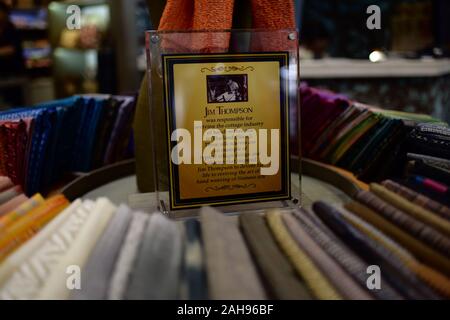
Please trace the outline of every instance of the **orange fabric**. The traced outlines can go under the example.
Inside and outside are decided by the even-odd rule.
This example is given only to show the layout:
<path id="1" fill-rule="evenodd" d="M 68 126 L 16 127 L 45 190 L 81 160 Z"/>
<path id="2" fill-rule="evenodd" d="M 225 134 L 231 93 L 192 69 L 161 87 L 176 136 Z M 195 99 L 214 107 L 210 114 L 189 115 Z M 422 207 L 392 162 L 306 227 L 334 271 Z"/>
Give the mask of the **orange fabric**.
<path id="1" fill-rule="evenodd" d="M 0 262 L 22 244 L 32 237 L 69 204 L 69 201 L 62 195 L 58 195 L 47 200 L 45 203 L 34 209 L 24 217 L 19 220 L 8 228 L 2 234 L 0 237 Z"/>
<path id="2" fill-rule="evenodd" d="M 173 30 L 171 31 L 194 30 L 216 30 L 231 29 L 233 14 L 234 0 L 168 0 L 165 7 L 158 29 L 161 31 Z M 269 29 L 291 29 L 295 28 L 295 20 L 294 5 L 291 0 L 252 0 L 252 16 L 254 28 Z"/>
<path id="3" fill-rule="evenodd" d="M 161 18 L 158 30 L 160 31 L 223 30 L 232 28 L 234 0 L 167 0 L 167 2 Z M 264 29 L 295 29 L 295 18 L 294 5 L 292 0 L 251 0 L 253 28 Z M 175 48 L 189 49 L 189 51 L 220 52 L 227 49 L 229 44 L 229 34 L 226 34 L 222 37 L 216 35 L 213 40 L 206 34 L 191 35 L 181 37 L 169 36 L 163 40 L 163 47 L 167 48 L 175 43 Z M 253 44 L 257 49 L 274 50 L 281 47 L 282 42 L 287 43 L 288 39 L 273 39 L 270 41 L 264 41 L 262 33 L 261 37 L 257 36 L 253 40 Z"/>
<path id="4" fill-rule="evenodd" d="M 33 209 L 41 205 L 45 202 L 44 198 L 39 194 L 36 194 L 30 199 L 23 203 L 12 211 L 5 215 L 0 218 L 0 234 L 14 223 L 27 214 Z"/>

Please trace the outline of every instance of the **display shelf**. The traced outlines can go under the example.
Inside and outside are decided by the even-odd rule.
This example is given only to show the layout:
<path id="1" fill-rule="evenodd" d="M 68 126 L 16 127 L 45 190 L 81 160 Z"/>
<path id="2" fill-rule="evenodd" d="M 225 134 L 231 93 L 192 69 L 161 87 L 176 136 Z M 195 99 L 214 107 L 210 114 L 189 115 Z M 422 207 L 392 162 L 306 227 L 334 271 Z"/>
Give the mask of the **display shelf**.
<path id="1" fill-rule="evenodd" d="M 131 159 L 84 174 L 80 174 L 71 183 L 53 192 L 62 192 L 70 201 L 79 198 L 95 200 L 100 197 L 107 197 L 117 205 L 124 203 L 137 210 L 144 210 L 149 212 L 156 211 L 157 207 L 155 192 L 147 193 L 139 193 L 136 182 L 135 169 L 135 160 Z M 302 187 L 302 201 L 304 207 L 310 207 L 314 201 L 324 200 L 334 204 L 339 204 L 349 201 L 357 191 L 364 189 L 364 185 L 351 177 L 345 172 L 315 161 L 304 159 L 302 161 L 303 173 L 301 181 Z M 292 181 L 299 181 L 297 173 L 292 173 L 293 177 Z M 293 188 L 298 188 L 300 184 L 294 183 Z M 294 157 L 292 161 L 298 161 Z M 178 218 L 184 218 L 184 216 L 178 216 Z M 267 203 L 268 208 L 271 203 Z"/>
<path id="2" fill-rule="evenodd" d="M 301 60 L 300 65 L 301 79 L 321 79 L 344 78 L 384 78 L 407 77 L 439 77 L 450 73 L 450 59 L 406 59 L 389 59 L 385 61 L 375 63 L 368 60 L 364 60 L 337 58 L 328 58 L 316 60 Z"/>

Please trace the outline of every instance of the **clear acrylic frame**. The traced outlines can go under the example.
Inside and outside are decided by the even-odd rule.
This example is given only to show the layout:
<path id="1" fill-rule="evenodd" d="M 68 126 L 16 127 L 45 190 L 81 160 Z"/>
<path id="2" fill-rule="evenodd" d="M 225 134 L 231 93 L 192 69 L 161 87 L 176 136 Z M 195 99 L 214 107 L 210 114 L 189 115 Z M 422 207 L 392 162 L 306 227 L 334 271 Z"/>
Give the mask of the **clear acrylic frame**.
<path id="1" fill-rule="evenodd" d="M 152 142 L 153 165 L 148 168 L 153 171 L 156 196 L 159 211 L 175 218 L 179 218 L 197 215 L 199 206 L 208 205 L 216 206 L 222 211 L 230 214 L 247 211 L 257 212 L 271 208 L 289 208 L 301 206 L 301 159 L 291 160 L 290 154 L 300 154 L 300 116 L 298 90 L 299 81 L 298 34 L 296 30 L 271 30 L 247 29 L 242 30 L 200 31 L 146 31 L 147 70 L 150 116 L 148 133 Z M 239 183 L 231 183 L 223 185 L 208 183 L 201 187 L 196 184 L 202 179 L 194 180 L 191 167 L 177 165 L 172 162 L 172 150 L 177 141 L 172 141 L 174 129 L 178 129 L 181 120 L 196 118 L 194 104 L 189 105 L 188 101 L 198 101 L 203 101 L 197 105 L 205 110 L 205 119 L 208 112 L 238 112 L 251 110 L 261 117 L 266 117 L 268 123 L 272 123 L 272 118 L 276 118 L 280 125 L 280 176 L 273 177 L 274 184 L 271 177 L 259 177 L 265 182 L 258 184 L 256 175 L 240 176 Z M 274 104 L 265 104 L 265 100 L 270 101 L 274 95 L 269 92 L 279 93 L 280 99 L 275 95 Z M 191 70 L 193 66 L 198 66 L 198 74 L 193 74 Z M 213 170 L 212 168 L 198 166 L 196 170 Z M 257 110 L 264 107 L 267 112 L 253 111 L 253 107 Z M 206 93 L 200 97 L 195 88 Z M 207 196 L 201 196 L 207 188 L 209 192 Z M 279 113 L 281 117 L 272 117 L 269 115 Z M 273 74 L 279 75 L 279 81 L 274 77 L 269 76 Z M 275 62 L 279 67 L 277 72 L 273 67 Z M 241 179 L 249 179 L 250 183 L 245 183 Z M 255 73 L 252 63 L 258 66 Z M 248 191 L 254 187 L 258 192 Z M 249 107 L 252 102 L 258 102 L 253 106 Z M 264 124 L 265 120 L 254 123 Z M 238 107 L 226 109 L 230 105 Z M 270 189 L 273 184 L 275 192 Z M 215 129 L 213 124 L 208 127 Z M 237 169 L 229 168 L 230 172 Z"/>

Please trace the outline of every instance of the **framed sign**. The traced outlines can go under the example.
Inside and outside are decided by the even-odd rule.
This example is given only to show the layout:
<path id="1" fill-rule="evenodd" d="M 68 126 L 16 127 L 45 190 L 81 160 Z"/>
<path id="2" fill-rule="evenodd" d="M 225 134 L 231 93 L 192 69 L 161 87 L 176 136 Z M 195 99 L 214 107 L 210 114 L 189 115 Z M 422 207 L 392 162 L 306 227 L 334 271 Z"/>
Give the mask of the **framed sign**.
<path id="1" fill-rule="evenodd" d="M 291 74 L 292 53 L 288 51 L 208 52 L 183 52 L 188 50 L 173 50 L 173 40 L 165 43 L 171 50 L 164 50 L 164 34 L 150 34 L 158 37 L 158 51 L 157 64 L 152 64 L 156 58 L 149 53 L 149 66 L 152 122 L 155 162 L 156 185 L 163 211 L 185 210 L 207 205 L 218 206 L 279 201 L 288 201 L 292 199 L 291 184 L 290 149 L 292 134 L 290 115 L 292 108 L 297 108 L 297 99 L 292 99 L 292 77 L 297 84 L 297 74 Z"/>

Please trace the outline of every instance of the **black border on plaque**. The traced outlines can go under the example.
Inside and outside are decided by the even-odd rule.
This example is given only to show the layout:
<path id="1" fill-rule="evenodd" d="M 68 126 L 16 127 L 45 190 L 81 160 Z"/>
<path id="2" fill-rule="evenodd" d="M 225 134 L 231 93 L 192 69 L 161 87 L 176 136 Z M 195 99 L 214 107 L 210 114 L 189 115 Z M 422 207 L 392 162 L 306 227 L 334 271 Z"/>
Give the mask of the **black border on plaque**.
<path id="1" fill-rule="evenodd" d="M 163 99 L 167 128 L 168 150 L 168 161 L 169 159 L 168 173 L 170 185 L 169 191 L 170 207 L 171 210 L 179 210 L 199 207 L 205 205 L 215 206 L 285 200 L 291 199 L 289 156 L 290 137 L 289 132 L 289 79 L 286 73 L 284 79 L 282 69 L 288 70 L 289 66 L 289 52 L 285 51 L 278 52 L 246 53 L 237 53 L 183 54 L 161 54 L 163 69 Z M 204 198 L 184 199 L 180 199 L 179 188 L 179 184 L 178 165 L 174 165 L 171 160 L 171 150 L 176 146 L 176 142 L 171 142 L 171 134 L 175 128 L 176 124 L 176 119 L 174 109 L 174 83 L 173 68 L 175 64 L 202 63 L 214 62 L 218 63 L 223 62 L 227 63 L 232 62 L 270 62 L 272 61 L 279 62 L 280 68 L 280 113 L 281 133 L 280 140 L 286 142 L 281 144 L 281 159 L 280 168 L 282 171 L 282 189 L 278 192 L 269 192 L 251 193 L 240 195 L 221 196 Z"/>

